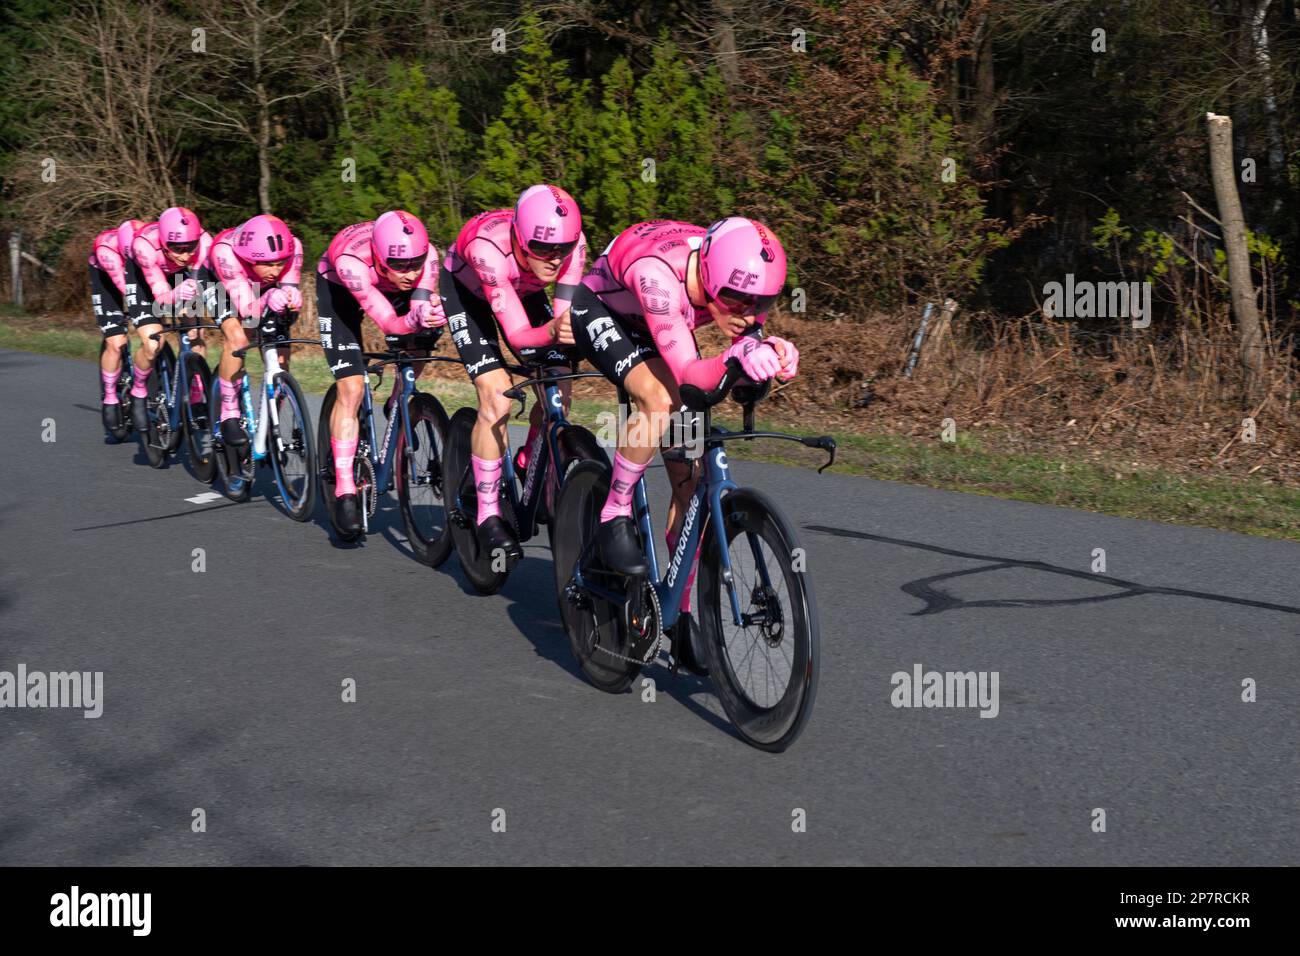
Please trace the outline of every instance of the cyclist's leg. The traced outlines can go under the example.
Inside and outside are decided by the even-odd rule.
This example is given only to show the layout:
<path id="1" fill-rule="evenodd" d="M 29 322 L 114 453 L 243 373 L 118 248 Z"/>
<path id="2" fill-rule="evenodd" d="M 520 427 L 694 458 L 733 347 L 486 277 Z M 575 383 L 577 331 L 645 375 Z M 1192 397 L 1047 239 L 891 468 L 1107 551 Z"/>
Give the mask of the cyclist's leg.
<path id="1" fill-rule="evenodd" d="M 361 328 L 363 316 L 359 304 L 345 287 L 318 276 L 316 281 L 319 332 L 326 359 L 336 380 L 336 399 L 330 421 L 330 450 L 335 470 L 335 520 L 344 531 L 355 531 L 361 528 L 353 469 L 354 459 L 359 440 L 357 416 L 364 394 L 364 359 L 361 354 Z"/>
<path id="2" fill-rule="evenodd" d="M 244 359 L 231 353 L 246 348 L 250 342 L 237 314 L 222 318 L 220 325 L 224 343 L 217 374 L 221 396 L 220 423 L 222 438 L 228 445 L 239 446 L 247 444 L 248 436 L 241 421 L 240 388 L 244 371 Z"/>
<path id="3" fill-rule="evenodd" d="M 543 374 L 562 374 L 576 370 L 579 357 L 575 346 L 551 346 L 551 347 L 526 349 L 517 354 L 521 362 L 541 364 Z M 531 326 L 535 328 L 546 324 L 553 316 L 550 300 L 544 289 L 522 297 L 521 301 Z M 527 468 L 527 454 L 542 426 L 546 411 L 540 403 L 534 403 L 530 413 L 528 434 L 516 457 L 516 468 L 521 471 Z M 563 412 L 567 415 L 571 404 L 571 382 L 567 381 L 558 384 L 561 395 Z"/>
<path id="4" fill-rule="evenodd" d="M 609 491 L 600 516 L 597 544 L 606 563 L 629 574 L 644 574 L 649 569 L 636 541 L 632 518 L 632 501 L 634 489 L 657 450 L 671 405 L 671 372 L 657 353 L 648 332 L 637 323 L 613 313 L 589 290 L 581 286 L 574 298 L 574 309 L 583 313 L 572 326 L 578 351 L 611 381 L 623 387 L 636 404 L 636 414 L 629 415 L 615 453 Z"/>
<path id="5" fill-rule="evenodd" d="M 92 296 L 92 306 L 96 321 L 103 337 L 103 349 L 100 359 L 102 390 L 102 416 L 105 426 L 111 430 L 121 426 L 121 411 L 117 394 L 117 385 L 123 371 L 121 353 L 127 342 L 127 321 L 124 313 L 122 296 L 108 275 L 96 266 L 90 266 L 90 284 Z"/>
<path id="6" fill-rule="evenodd" d="M 499 515 L 499 493 L 503 474 L 508 418 L 513 403 L 502 394 L 512 386 L 499 344 L 497 324 L 487 302 L 476 296 L 444 269 L 440 275 L 439 289 L 455 346 L 477 393 L 477 415 L 471 438 L 471 462 L 476 486 L 479 490 L 477 521 L 481 525 L 490 518 Z"/>

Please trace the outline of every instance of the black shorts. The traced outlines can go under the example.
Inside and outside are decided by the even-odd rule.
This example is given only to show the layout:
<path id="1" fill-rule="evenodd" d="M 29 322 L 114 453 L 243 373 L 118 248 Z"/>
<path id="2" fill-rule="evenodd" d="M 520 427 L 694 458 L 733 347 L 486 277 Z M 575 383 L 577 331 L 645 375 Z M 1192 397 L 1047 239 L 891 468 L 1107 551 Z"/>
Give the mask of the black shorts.
<path id="1" fill-rule="evenodd" d="M 650 332 L 641 318 L 621 315 L 611 310 L 586 285 L 580 285 L 573 299 L 572 308 L 572 326 L 576 347 L 581 355 L 615 384 L 622 388 L 627 376 L 633 368 L 659 355 Z"/>
<path id="2" fill-rule="evenodd" d="M 621 388 L 631 370 L 650 359 L 661 357 L 644 320 L 634 316 L 626 316 L 610 310 L 587 286 L 580 286 L 573 300 L 573 332 L 579 353 L 611 381 Z M 664 460 L 685 461 L 686 455 L 680 446 L 692 436 L 701 434 L 702 425 L 699 413 L 690 411 L 683 405 L 678 408 L 671 425 L 662 438 Z"/>
<path id="3" fill-rule="evenodd" d="M 488 302 L 476 295 L 444 268 L 439 273 L 439 292 L 455 346 L 472 381 L 484 373 L 503 367 L 504 361 L 499 341 L 506 340 Z M 577 350 L 571 346 L 546 346 L 516 350 L 510 347 L 519 364 L 537 364 L 547 368 L 560 367 L 576 370 L 578 358 Z M 531 327 L 537 328 L 552 320 L 553 315 L 549 298 L 543 289 L 520 298 Z"/>
<path id="4" fill-rule="evenodd" d="M 362 352 L 362 324 L 365 316 L 359 302 L 346 287 L 317 274 L 316 281 L 316 292 L 319 332 L 326 359 L 336 380 L 364 374 L 366 365 Z M 416 351 L 433 351 L 443 330 L 433 329 L 398 335 L 385 335 L 385 342 L 389 347 Z M 409 312 L 412 292 L 394 292 L 383 293 L 399 317 Z"/>
<path id="5" fill-rule="evenodd" d="M 92 306 L 96 321 L 103 337 L 127 334 L 126 317 L 124 311 L 124 298 L 108 274 L 98 266 L 89 265 L 89 272 Z"/>

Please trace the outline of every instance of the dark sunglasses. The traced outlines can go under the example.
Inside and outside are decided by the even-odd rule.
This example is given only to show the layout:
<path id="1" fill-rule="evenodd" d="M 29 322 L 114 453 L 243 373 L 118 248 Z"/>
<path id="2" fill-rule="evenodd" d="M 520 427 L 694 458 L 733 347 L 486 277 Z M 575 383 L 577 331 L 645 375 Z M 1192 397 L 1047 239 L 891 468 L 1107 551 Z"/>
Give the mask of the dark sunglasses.
<path id="1" fill-rule="evenodd" d="M 776 302 L 778 295 L 766 295 L 760 296 L 723 288 L 719 293 L 715 301 L 726 311 L 733 314 L 763 314 Z"/>
<path id="2" fill-rule="evenodd" d="M 551 243 L 534 240 L 530 240 L 527 245 L 528 252 L 534 258 L 543 260 L 562 259 L 568 256 L 577 245 L 577 240 L 564 243 Z"/>
<path id="3" fill-rule="evenodd" d="M 390 270 L 401 273 L 416 271 L 421 268 L 426 258 L 425 255 L 405 258 L 390 258 L 385 261 Z"/>
<path id="4" fill-rule="evenodd" d="M 195 251 L 199 244 L 199 240 L 195 240 L 184 242 L 171 242 L 167 243 L 168 250 L 178 254 L 187 254 Z"/>

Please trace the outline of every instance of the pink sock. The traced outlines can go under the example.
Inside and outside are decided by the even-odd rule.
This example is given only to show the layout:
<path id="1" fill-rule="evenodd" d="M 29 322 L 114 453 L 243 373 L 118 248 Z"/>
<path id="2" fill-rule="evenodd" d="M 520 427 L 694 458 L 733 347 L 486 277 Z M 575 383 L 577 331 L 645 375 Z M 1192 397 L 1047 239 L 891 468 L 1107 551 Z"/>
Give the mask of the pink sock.
<path id="1" fill-rule="evenodd" d="M 120 378 L 121 372 L 120 368 L 116 371 L 112 372 L 104 371 L 101 367 L 101 378 L 103 385 L 103 404 L 118 404 L 119 402 L 116 391 L 116 385 Z"/>
<path id="2" fill-rule="evenodd" d="M 332 437 L 330 442 L 335 467 L 336 479 L 335 496 L 340 497 L 344 495 L 357 493 L 353 475 L 353 463 L 359 439 L 341 440 Z"/>
<path id="3" fill-rule="evenodd" d="M 221 378 L 220 382 L 221 400 L 221 408 L 220 421 L 224 422 L 226 420 L 239 417 L 241 413 L 239 405 L 239 387 L 234 383 Z M 349 456 L 349 475 L 351 461 Z M 352 449 L 355 451 L 355 441 Z"/>
<path id="4" fill-rule="evenodd" d="M 200 404 L 206 401 L 206 397 L 204 393 L 200 376 L 196 373 L 192 380 L 190 388 L 190 400 L 191 404 Z"/>
<path id="5" fill-rule="evenodd" d="M 609 493 L 600 515 L 600 521 L 604 523 L 620 516 L 631 517 L 633 492 L 636 484 L 650 463 L 637 464 L 629 461 L 616 451 Z"/>
<path id="6" fill-rule="evenodd" d="M 697 543 L 695 554 L 692 561 L 690 571 L 679 607 L 680 611 L 689 613 L 691 609 L 691 593 L 698 566 L 698 558 L 701 544 Z M 675 550 L 678 538 L 669 531 L 666 536 L 670 559 Z"/>
<path id="7" fill-rule="evenodd" d="M 133 364 L 132 366 L 133 384 L 131 390 L 131 396 L 138 398 L 144 398 L 148 396 L 147 381 L 151 371 L 141 369 Z"/>
<path id="8" fill-rule="evenodd" d="M 471 455 L 471 463 L 478 496 L 477 523 L 482 524 L 486 519 L 500 514 L 500 492 L 502 480 L 503 459 L 487 460 Z"/>

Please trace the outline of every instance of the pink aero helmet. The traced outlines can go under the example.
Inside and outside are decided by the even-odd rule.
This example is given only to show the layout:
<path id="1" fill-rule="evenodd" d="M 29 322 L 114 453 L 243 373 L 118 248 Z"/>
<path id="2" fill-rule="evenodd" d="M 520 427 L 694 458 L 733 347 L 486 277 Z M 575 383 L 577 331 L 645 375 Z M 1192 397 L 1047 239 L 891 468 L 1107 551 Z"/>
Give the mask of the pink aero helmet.
<path id="1" fill-rule="evenodd" d="M 371 241 L 375 264 L 382 265 L 399 272 L 412 271 L 422 265 L 430 247 L 426 229 L 418 218 L 402 209 L 382 213 L 373 223 Z"/>
<path id="2" fill-rule="evenodd" d="M 529 187 L 521 194 L 514 209 L 513 224 L 514 234 L 521 247 L 537 258 L 566 257 L 576 244 L 582 230 L 581 213 L 575 200 L 567 192 L 553 185 L 540 184 Z"/>
<path id="3" fill-rule="evenodd" d="M 744 217 L 728 217 L 712 224 L 704 237 L 700 253 L 701 276 L 707 297 L 723 305 L 752 309 L 755 314 L 765 313 L 776 300 L 785 282 L 787 271 L 786 253 L 775 235 L 761 223 Z"/>
<path id="4" fill-rule="evenodd" d="M 293 254 L 293 237 L 287 225 L 279 217 L 263 214 L 249 219 L 236 232 L 232 248 L 237 257 L 248 263 L 270 263 L 283 261 Z"/>
<path id="5" fill-rule="evenodd" d="M 183 207 L 169 207 L 159 217 L 159 240 L 167 246 L 187 245 L 198 242 L 203 232 L 203 228 L 197 215 L 190 209 Z"/>
<path id="6" fill-rule="evenodd" d="M 135 237 L 146 224 L 143 220 L 128 219 L 120 224 L 117 228 L 118 251 L 124 257 L 129 255 L 132 242 Z"/>

